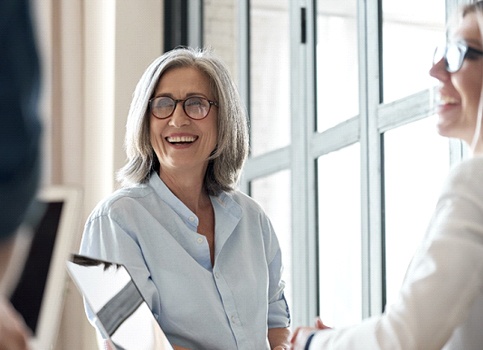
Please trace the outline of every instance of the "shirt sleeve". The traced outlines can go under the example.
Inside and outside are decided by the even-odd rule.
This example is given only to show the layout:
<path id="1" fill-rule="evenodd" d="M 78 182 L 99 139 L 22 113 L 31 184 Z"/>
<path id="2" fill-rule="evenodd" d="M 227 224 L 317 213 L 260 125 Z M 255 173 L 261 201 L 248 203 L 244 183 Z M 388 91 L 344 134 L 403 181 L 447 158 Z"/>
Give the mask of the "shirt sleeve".
<path id="1" fill-rule="evenodd" d="M 266 229 L 269 234 L 268 245 L 269 246 L 267 255 L 269 259 L 268 263 L 269 279 L 269 293 L 268 316 L 268 328 L 285 328 L 290 326 L 291 320 L 289 308 L 284 295 L 285 282 L 282 278 L 283 268 L 282 255 L 277 237 L 271 224 L 268 218 L 266 218 Z"/>
<path id="2" fill-rule="evenodd" d="M 146 265 L 141 249 L 136 240 L 136 236 L 131 236 L 125 222 L 121 220 L 117 220 L 115 214 L 107 214 L 96 216 L 88 221 L 85 227 L 79 253 L 95 258 L 123 264 L 127 269 L 138 286 L 146 301 L 153 312 L 157 319 L 160 311 L 160 306 L 159 295 L 155 286 L 151 279 L 151 275 Z"/>
<path id="3" fill-rule="evenodd" d="M 462 164 L 454 170 L 446 183 L 425 237 L 408 270 L 397 300 L 382 316 L 369 319 L 359 325 L 338 330 L 326 330 L 316 333 L 310 345 L 310 349 L 355 349 L 359 348 L 382 349 L 441 349 L 450 338 L 456 328 L 466 320 L 475 301 L 483 289 L 483 189 L 479 183 L 483 167 L 480 160 Z"/>

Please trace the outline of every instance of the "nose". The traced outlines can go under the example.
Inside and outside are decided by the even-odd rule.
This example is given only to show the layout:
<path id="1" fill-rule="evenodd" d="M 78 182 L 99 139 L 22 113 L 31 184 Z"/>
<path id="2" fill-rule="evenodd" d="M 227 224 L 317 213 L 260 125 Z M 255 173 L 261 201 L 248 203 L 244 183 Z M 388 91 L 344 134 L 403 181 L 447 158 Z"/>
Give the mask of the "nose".
<path id="1" fill-rule="evenodd" d="M 169 118 L 169 120 L 168 124 L 170 125 L 178 128 L 182 126 L 187 125 L 189 124 L 191 119 L 187 116 L 183 108 L 182 101 L 178 101 L 176 104 L 175 109 L 172 114 Z"/>
<path id="2" fill-rule="evenodd" d="M 440 59 L 440 60 L 433 64 L 429 71 L 430 76 L 431 76 L 441 81 L 445 81 L 445 80 L 449 79 L 450 73 L 447 71 L 444 57 Z"/>

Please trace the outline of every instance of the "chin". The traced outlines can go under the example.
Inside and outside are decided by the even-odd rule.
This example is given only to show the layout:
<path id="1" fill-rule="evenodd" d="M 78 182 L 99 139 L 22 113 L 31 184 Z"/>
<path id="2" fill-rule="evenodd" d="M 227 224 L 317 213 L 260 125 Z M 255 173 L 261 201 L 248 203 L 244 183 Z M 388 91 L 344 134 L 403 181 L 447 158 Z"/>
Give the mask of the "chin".
<path id="1" fill-rule="evenodd" d="M 454 128 L 451 124 L 453 123 L 448 123 L 447 121 L 439 119 L 437 124 L 436 127 L 437 131 L 440 136 L 447 137 L 452 137 L 452 132 L 454 129 Z"/>
<path id="2" fill-rule="evenodd" d="M 436 127 L 439 135 L 446 137 L 451 137 L 453 138 L 461 136 L 461 115 L 456 113 L 439 113 L 436 123 Z"/>
<path id="3" fill-rule="evenodd" d="M 451 123 L 451 124 L 438 123 L 437 127 L 437 131 L 439 135 L 444 137 L 462 140 L 462 141 L 466 142 L 470 141 L 471 142 L 474 131 L 469 132 L 465 129 L 460 127 L 458 128 L 456 124 Z"/>

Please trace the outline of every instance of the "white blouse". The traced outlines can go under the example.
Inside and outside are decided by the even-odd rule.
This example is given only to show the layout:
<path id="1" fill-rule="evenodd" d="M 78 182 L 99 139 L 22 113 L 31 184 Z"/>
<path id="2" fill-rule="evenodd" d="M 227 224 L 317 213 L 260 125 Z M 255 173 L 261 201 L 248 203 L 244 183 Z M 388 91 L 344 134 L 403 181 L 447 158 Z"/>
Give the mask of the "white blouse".
<path id="1" fill-rule="evenodd" d="M 410 349 L 483 350 L 483 158 L 479 157 L 463 161 L 452 170 L 445 185 L 424 239 L 410 265 L 396 302 L 388 307 L 382 316 L 373 317 L 355 326 L 333 330 L 320 331 L 312 339 L 309 349 L 371 349 Z"/>

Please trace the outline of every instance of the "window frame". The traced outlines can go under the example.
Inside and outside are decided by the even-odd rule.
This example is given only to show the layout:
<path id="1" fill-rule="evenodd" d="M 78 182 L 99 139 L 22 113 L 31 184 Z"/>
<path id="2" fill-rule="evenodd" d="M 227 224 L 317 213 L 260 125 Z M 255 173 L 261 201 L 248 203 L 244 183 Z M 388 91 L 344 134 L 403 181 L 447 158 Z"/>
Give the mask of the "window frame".
<path id="1" fill-rule="evenodd" d="M 388 103 L 381 103 L 382 79 L 381 57 L 382 47 L 382 0 L 370 2 L 358 0 L 358 15 L 359 105 L 360 114 L 323 132 L 315 131 L 316 106 L 315 87 L 315 51 L 316 39 L 315 0 L 290 1 L 291 40 L 291 87 L 298 94 L 292 93 L 291 112 L 293 116 L 291 124 L 291 145 L 248 159 L 242 175 L 240 186 L 242 191 L 250 193 L 250 182 L 260 177 L 267 176 L 281 170 L 290 169 L 292 181 L 292 198 L 297 198 L 297 202 L 292 204 L 293 257 L 293 302 L 291 306 L 294 326 L 311 324 L 319 309 L 317 238 L 317 158 L 326 154 L 359 142 L 361 151 L 361 221 L 362 255 L 361 267 L 362 283 L 361 297 L 363 318 L 381 314 L 385 305 L 384 265 L 383 170 L 383 136 L 385 132 L 428 117 L 432 114 L 428 104 L 430 90 L 424 90 Z M 249 48 L 250 26 L 249 17 L 250 1 L 241 1 L 238 8 L 239 16 L 239 61 L 240 91 L 249 108 Z M 468 155 L 466 149 L 461 142 L 452 140 L 450 144 L 450 160 L 453 165 Z M 461 0 L 446 0 L 446 18 L 456 8 L 467 1 Z"/>

